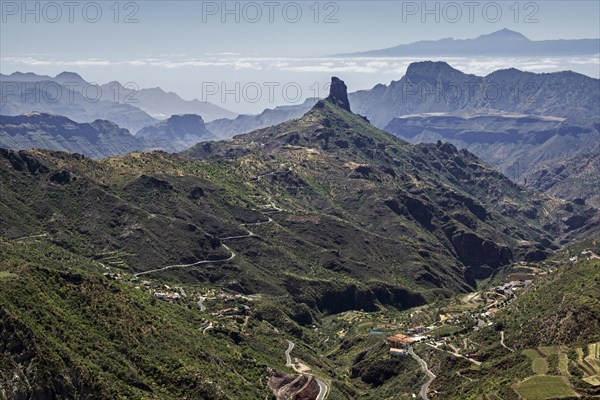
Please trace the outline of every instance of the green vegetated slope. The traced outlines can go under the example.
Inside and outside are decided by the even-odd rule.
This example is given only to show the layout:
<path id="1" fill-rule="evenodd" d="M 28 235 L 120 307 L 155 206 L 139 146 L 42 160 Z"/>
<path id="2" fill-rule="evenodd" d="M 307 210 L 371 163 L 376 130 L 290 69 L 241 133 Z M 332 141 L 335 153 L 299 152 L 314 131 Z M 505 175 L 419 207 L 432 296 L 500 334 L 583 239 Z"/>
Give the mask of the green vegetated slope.
<path id="1" fill-rule="evenodd" d="M 414 351 L 427 361 L 429 368 L 436 376 L 429 389 L 429 397 L 452 400 L 509 400 L 547 400 L 561 398 L 594 398 L 600 395 L 600 280 L 600 260 L 592 258 L 571 262 L 568 258 L 589 248 L 596 254 L 600 249 L 597 240 L 570 247 L 569 253 L 559 253 L 544 264 L 539 264 L 543 271 L 531 288 L 518 295 L 516 300 L 501 310 L 477 331 L 468 322 L 470 316 L 458 323 L 465 329 L 446 333 L 446 340 L 430 331 L 433 340 L 426 340 L 414 346 Z M 387 398 L 410 399 L 427 380 L 412 357 L 388 355 L 390 344 L 386 344 L 386 337 L 397 332 L 405 332 L 408 327 L 431 323 L 441 315 L 456 311 L 456 306 L 441 301 L 403 312 L 346 313 L 324 318 L 322 324 L 321 339 L 316 345 L 338 369 L 346 371 L 347 379 L 357 388 L 358 398 L 383 399 Z M 505 348 L 501 343 L 501 331 L 505 334 Z M 476 316 L 481 312 L 472 309 Z"/>
<path id="2" fill-rule="evenodd" d="M 12 271 L 10 276 L 0 276 L 0 323 L 2 335 L 0 345 L 0 398 L 13 398 L 171 399 L 192 398 L 215 399 L 249 399 L 264 398 L 269 392 L 265 382 L 268 367 L 283 367 L 285 342 L 268 323 L 252 319 L 252 336 L 241 333 L 234 323 L 222 325 L 204 335 L 205 318 L 211 319 L 210 314 L 198 312 L 197 306 L 190 299 L 173 304 L 155 300 L 146 290 L 136 289 L 130 283 L 110 280 L 96 271 L 96 263 L 77 256 L 43 239 L 25 239 L 17 242 L 1 240 L 2 255 L 0 269 Z"/>
<path id="3" fill-rule="evenodd" d="M 94 161 L 78 155 L 47 151 L 0 151 L 0 247 L 0 306 L 2 329 L 2 393 L 44 398 L 87 396 L 101 398 L 264 398 L 269 392 L 266 383 L 270 368 L 284 370 L 286 341 L 290 337 L 297 343 L 293 353 L 331 386 L 329 399 L 386 398 L 401 390 L 407 395 L 419 385 L 418 365 L 412 360 L 390 360 L 380 340 L 349 337 L 334 341 L 327 318 L 356 310 L 396 313 L 471 290 L 479 280 L 495 275 L 515 259 L 536 260 L 588 230 L 596 212 L 582 204 L 540 196 L 516 186 L 469 153 L 444 144 L 412 146 L 371 126 L 361 117 L 340 106 L 339 95 L 318 104 L 301 119 L 222 142 L 202 144 L 180 156 L 161 153 L 134 153 L 116 158 Z M 182 297 L 173 303 L 153 299 L 153 292 L 174 290 Z M 196 301 L 210 290 L 213 310 L 201 311 Z M 215 262 L 159 271 L 167 265 L 193 263 L 207 259 Z"/>
<path id="4" fill-rule="evenodd" d="M 416 242 L 424 259 L 428 253 L 449 254 L 470 268 L 465 272 L 476 277 L 488 277 L 497 266 L 516 258 L 540 259 L 545 251 L 554 247 L 555 239 L 581 228 L 597 211 L 587 206 L 561 202 L 523 190 L 467 152 L 446 144 L 414 146 L 376 129 L 362 118 L 326 100 L 320 102 L 301 119 L 236 137 L 229 141 L 200 144 L 182 154 L 197 158 L 211 160 L 228 160 L 231 164 L 260 157 L 280 174 L 268 178 L 277 185 L 277 195 L 291 207 L 311 208 L 354 221 L 387 238 L 401 238 L 401 243 Z M 428 271 L 434 281 L 444 268 Z M 432 242 L 439 244 L 435 252 L 427 245 Z"/>
<path id="5" fill-rule="evenodd" d="M 434 372 L 438 375 L 432 386 L 443 399 L 515 399 L 538 400 L 562 398 L 591 398 L 600 394 L 596 345 L 600 340 L 600 259 L 570 262 L 566 252 L 553 258 L 559 269 L 544 278 L 531 289 L 522 294 L 509 306 L 497 314 L 491 326 L 457 339 L 456 343 L 461 343 L 466 337 L 469 342 L 478 344 L 472 349 L 484 363 L 477 365 L 424 346 L 418 350 L 429 360 Z M 500 331 L 505 333 L 507 349 L 500 344 Z M 591 245 L 588 241 L 585 247 L 576 247 L 578 253 Z M 590 247 L 598 251 L 598 241 Z"/>

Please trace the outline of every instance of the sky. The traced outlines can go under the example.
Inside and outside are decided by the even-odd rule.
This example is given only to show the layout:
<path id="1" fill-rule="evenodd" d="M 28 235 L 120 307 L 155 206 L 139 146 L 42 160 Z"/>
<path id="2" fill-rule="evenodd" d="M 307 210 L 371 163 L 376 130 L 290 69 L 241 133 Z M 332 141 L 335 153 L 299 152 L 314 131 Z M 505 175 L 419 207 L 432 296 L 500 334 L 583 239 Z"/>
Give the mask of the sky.
<path id="1" fill-rule="evenodd" d="M 0 32 L 0 72 L 7 74 L 17 71 L 54 75 L 66 70 L 77 72 L 90 82 L 104 83 L 116 80 L 141 88 L 158 86 L 167 91 L 174 91 L 186 99 L 196 98 L 212 102 L 241 113 L 257 113 L 267 108 L 300 102 L 309 97 L 326 95 L 326 83 L 333 74 L 345 80 L 350 90 L 366 89 L 378 84 L 400 79 L 412 59 L 339 59 L 328 57 L 333 54 L 384 48 L 420 40 L 434 40 L 449 37 L 457 39 L 472 38 L 506 28 L 520 32 L 533 40 L 600 38 L 600 1 L 428 1 L 184 1 L 1 1 Z M 514 67 L 535 72 L 546 72 L 569 69 L 595 77 L 600 77 L 600 62 L 597 57 L 577 57 L 566 59 L 445 59 L 453 66 L 466 72 L 484 75 L 496 69 Z"/>

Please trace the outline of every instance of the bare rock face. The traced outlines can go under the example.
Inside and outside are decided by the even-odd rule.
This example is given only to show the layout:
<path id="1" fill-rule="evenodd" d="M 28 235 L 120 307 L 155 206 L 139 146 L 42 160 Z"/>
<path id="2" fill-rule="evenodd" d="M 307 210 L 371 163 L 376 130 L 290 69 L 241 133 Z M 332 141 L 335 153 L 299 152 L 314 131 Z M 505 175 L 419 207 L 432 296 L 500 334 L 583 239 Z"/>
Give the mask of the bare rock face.
<path id="1" fill-rule="evenodd" d="M 275 395 L 277 400 L 314 400 L 318 397 L 320 389 L 318 384 L 312 376 L 304 375 L 291 375 L 271 370 L 268 382 L 269 386 Z"/>
<path id="2" fill-rule="evenodd" d="M 329 96 L 326 99 L 339 107 L 351 112 L 347 91 L 347 87 L 343 81 L 336 77 L 332 77 Z"/>

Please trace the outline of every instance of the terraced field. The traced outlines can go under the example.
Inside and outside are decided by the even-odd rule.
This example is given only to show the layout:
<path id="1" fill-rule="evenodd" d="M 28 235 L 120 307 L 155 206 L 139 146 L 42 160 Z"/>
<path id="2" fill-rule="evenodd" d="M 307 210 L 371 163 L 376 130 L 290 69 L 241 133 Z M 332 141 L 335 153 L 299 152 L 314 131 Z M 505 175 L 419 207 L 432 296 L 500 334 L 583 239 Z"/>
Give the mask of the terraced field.
<path id="1" fill-rule="evenodd" d="M 583 350 L 579 349 L 578 350 L 579 357 L 578 362 L 582 368 L 585 372 L 584 381 L 588 383 L 593 386 L 600 386 L 600 342 L 598 343 L 593 343 L 588 346 L 588 355 L 583 358 Z"/>
<path id="2" fill-rule="evenodd" d="M 562 398 L 571 397 L 578 397 L 578 394 L 566 383 L 564 378 L 559 376 L 539 375 L 528 378 L 519 384 L 516 390 L 521 396 L 527 400 L 541 400 Z"/>
<path id="3" fill-rule="evenodd" d="M 532 370 L 536 375 L 527 378 L 518 384 L 515 389 L 520 396 L 527 400 L 539 400 L 556 399 L 568 397 L 579 397 L 578 393 L 574 391 L 569 380 L 570 375 L 568 369 L 569 358 L 567 354 L 562 347 L 540 347 L 536 349 L 530 349 L 523 351 L 524 355 L 531 359 L 532 363 Z M 555 362 L 551 364 L 550 360 L 555 357 Z M 559 372 L 561 375 L 547 375 Z"/>
<path id="4" fill-rule="evenodd" d="M 532 369 L 535 374 L 540 375 L 544 375 L 548 373 L 549 367 L 548 362 L 545 356 L 541 351 L 535 350 L 523 350 L 523 354 L 532 360 Z"/>

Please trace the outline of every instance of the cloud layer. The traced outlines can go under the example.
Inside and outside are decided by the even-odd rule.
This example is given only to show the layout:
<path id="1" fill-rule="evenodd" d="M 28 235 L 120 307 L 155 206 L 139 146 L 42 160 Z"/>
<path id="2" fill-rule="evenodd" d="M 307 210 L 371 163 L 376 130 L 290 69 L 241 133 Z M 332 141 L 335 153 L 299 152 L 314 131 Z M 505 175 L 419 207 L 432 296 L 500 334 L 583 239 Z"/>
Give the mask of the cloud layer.
<path id="1" fill-rule="evenodd" d="M 208 54 L 201 58 L 192 58 L 181 54 L 161 57 L 134 59 L 105 59 L 93 58 L 61 60 L 46 56 L 35 55 L 19 56 L 7 56 L 2 58 L 2 64 L 26 67 L 49 66 L 78 68 L 79 67 L 118 67 L 123 66 L 161 68 L 168 69 L 220 67 L 238 70 L 277 71 L 299 73 L 344 73 L 377 74 L 400 76 L 405 72 L 408 65 L 412 62 L 422 60 L 417 58 L 379 58 L 361 57 L 339 58 L 328 57 L 320 58 L 295 58 L 244 56 L 234 53 L 222 53 L 218 54 Z M 445 58 L 444 60 L 461 71 L 480 75 L 484 75 L 497 70 L 511 67 L 534 72 L 548 72 L 569 69 L 588 74 L 600 67 L 599 56 L 587 56 L 585 57 L 555 58 Z"/>

